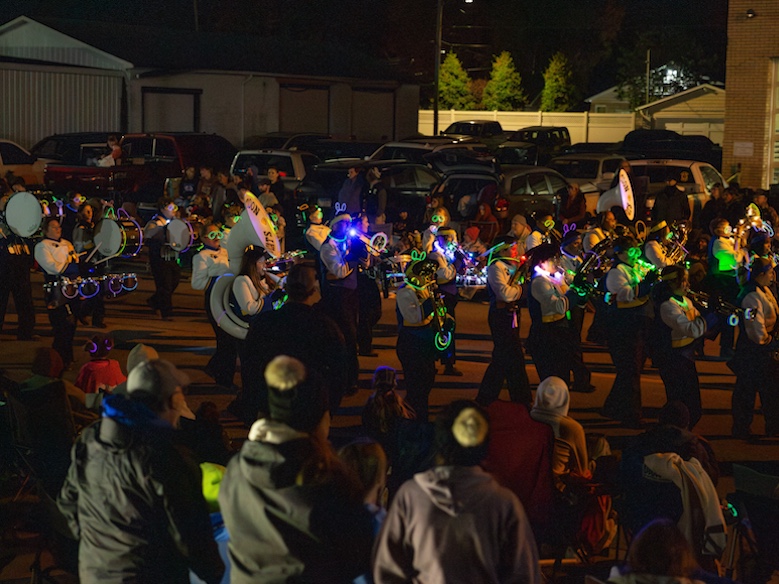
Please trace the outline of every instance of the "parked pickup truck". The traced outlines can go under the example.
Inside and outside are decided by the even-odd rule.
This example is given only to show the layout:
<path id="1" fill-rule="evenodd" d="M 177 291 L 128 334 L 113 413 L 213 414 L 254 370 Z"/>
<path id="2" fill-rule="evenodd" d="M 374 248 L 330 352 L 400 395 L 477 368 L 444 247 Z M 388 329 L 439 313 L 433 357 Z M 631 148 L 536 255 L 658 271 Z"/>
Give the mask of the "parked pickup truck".
<path id="1" fill-rule="evenodd" d="M 147 134 L 126 134 L 120 143 L 122 154 L 119 165 L 110 167 L 48 164 L 45 171 L 45 185 L 56 194 L 62 195 L 72 190 L 80 192 L 86 196 L 90 196 L 152 203 L 163 194 L 165 179 L 182 177 L 182 171 L 190 166 L 198 167 L 209 166 L 215 169 L 228 169 L 237 150 L 224 138 L 216 134 L 194 133 L 147 133 Z"/>

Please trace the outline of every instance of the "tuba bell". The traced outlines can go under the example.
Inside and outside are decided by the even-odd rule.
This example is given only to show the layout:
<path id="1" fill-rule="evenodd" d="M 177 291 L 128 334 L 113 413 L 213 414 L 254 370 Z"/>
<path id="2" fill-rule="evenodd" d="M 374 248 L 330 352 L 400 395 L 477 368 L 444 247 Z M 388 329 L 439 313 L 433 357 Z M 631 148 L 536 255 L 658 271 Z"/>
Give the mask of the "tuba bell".
<path id="1" fill-rule="evenodd" d="M 617 206 L 623 209 L 628 220 L 633 221 L 635 217 L 635 203 L 634 190 L 629 175 L 624 169 L 620 169 L 618 175 L 618 181 L 616 186 L 602 193 L 597 202 L 596 211 L 599 213 L 610 210 L 613 207 Z"/>

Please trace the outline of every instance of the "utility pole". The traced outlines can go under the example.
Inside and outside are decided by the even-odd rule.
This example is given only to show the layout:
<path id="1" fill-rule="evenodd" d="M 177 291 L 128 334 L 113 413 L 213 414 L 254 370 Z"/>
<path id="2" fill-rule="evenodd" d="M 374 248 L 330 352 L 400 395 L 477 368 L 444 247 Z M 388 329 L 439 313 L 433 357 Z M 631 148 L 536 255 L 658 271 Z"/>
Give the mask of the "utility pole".
<path id="1" fill-rule="evenodd" d="M 198 8 L 198 4 L 197 0 L 193 0 L 194 22 L 194 26 L 195 32 L 199 32 L 199 23 Z"/>
<path id="2" fill-rule="evenodd" d="M 435 56 L 434 65 L 434 91 L 433 108 L 434 112 L 433 121 L 433 135 L 438 135 L 439 129 L 439 100 L 440 78 L 440 58 L 442 46 L 442 32 L 443 4 L 444 0 L 437 0 L 437 6 L 436 29 Z"/>
<path id="3" fill-rule="evenodd" d="M 647 49 L 646 64 L 646 87 L 645 104 L 648 104 L 650 101 L 650 80 L 651 74 L 650 65 L 651 49 Z"/>

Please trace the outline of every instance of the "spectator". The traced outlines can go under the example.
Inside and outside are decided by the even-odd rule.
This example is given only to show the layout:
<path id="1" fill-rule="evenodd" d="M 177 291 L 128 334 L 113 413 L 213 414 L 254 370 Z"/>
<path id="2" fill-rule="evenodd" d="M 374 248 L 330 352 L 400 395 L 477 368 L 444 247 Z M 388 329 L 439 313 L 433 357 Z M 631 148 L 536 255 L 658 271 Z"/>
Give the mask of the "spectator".
<path id="1" fill-rule="evenodd" d="M 524 215 L 517 214 L 512 218 L 511 227 L 507 235 L 516 239 L 517 251 L 518 256 L 520 257 L 524 255 L 526 251 L 526 241 L 531 232 L 531 230 Z"/>
<path id="2" fill-rule="evenodd" d="M 584 194 L 577 183 L 570 183 L 563 192 L 563 205 L 559 213 L 561 220 L 564 225 L 575 224 L 582 227 L 587 216 L 586 199 Z"/>
<path id="3" fill-rule="evenodd" d="M 156 350 L 152 347 L 139 343 L 138 342 L 128 353 L 126 364 L 126 370 L 128 375 L 138 364 L 149 361 L 159 359 L 159 356 Z M 126 380 L 114 388 L 113 393 L 126 395 L 127 393 Z"/>
<path id="4" fill-rule="evenodd" d="M 101 391 L 110 392 L 118 385 L 126 381 L 125 377 L 117 360 L 108 358 L 108 354 L 113 348 L 114 344 L 111 335 L 102 333 L 96 333 L 88 340 L 84 347 L 84 351 L 89 353 L 91 359 L 81 367 L 75 384 L 86 393 L 96 393 Z"/>
<path id="5" fill-rule="evenodd" d="M 474 258 L 486 252 L 487 248 L 480 238 L 480 231 L 478 227 L 472 226 L 465 230 L 464 238 L 462 248 Z"/>
<path id="6" fill-rule="evenodd" d="M 381 179 L 381 174 L 378 168 L 372 167 L 366 174 L 369 187 L 367 193 L 365 210 L 368 216 L 370 223 L 374 225 L 383 224 L 386 222 L 387 190 Z"/>
<path id="7" fill-rule="evenodd" d="M 121 164 L 122 150 L 119 144 L 119 140 L 117 136 L 112 134 L 107 137 L 107 145 L 110 151 L 98 160 L 98 166 L 105 167 L 115 166 Z"/>
<path id="8" fill-rule="evenodd" d="M 669 226 L 678 222 L 689 221 L 691 217 L 690 205 L 688 199 L 687 193 L 684 187 L 678 184 L 676 178 L 672 178 L 667 181 L 666 187 L 656 195 L 654 207 L 652 209 L 652 222 L 656 224 L 662 221 L 666 221 Z"/>
<path id="9" fill-rule="evenodd" d="M 182 393 L 189 380 L 168 361 L 156 360 L 141 364 L 131 371 L 127 383 L 128 396 L 113 395 L 105 399 L 103 418 L 83 432 L 72 451 L 72 463 L 58 500 L 58 506 L 67 520 L 73 536 L 79 540 L 79 575 L 81 583 L 162 582 L 173 584 L 189 582 L 189 568 L 209 584 L 220 582 L 224 569 L 213 538 L 206 504 L 202 494 L 200 471 L 188 457 L 174 445 L 173 430 L 178 422 L 184 400 Z"/>
<path id="10" fill-rule="evenodd" d="M 721 216 L 725 206 L 723 194 L 723 188 L 722 184 L 718 182 L 711 187 L 710 194 L 710 198 L 705 204 L 698 215 L 696 222 L 697 226 L 706 231 L 713 220 Z"/>
<path id="11" fill-rule="evenodd" d="M 200 167 L 200 179 L 197 186 L 195 196 L 203 197 L 202 201 L 204 202 L 206 206 L 210 209 L 211 203 L 212 192 L 218 182 L 216 177 L 213 174 L 213 167 Z"/>
<path id="12" fill-rule="evenodd" d="M 486 412 L 473 402 L 461 400 L 451 403 L 436 420 L 436 438 L 437 466 L 426 472 L 418 474 L 402 486 L 391 506 L 374 551 L 374 578 L 377 583 L 394 582 L 512 582 L 535 583 L 541 581 L 535 540 L 522 505 L 512 492 L 502 487 L 478 466 L 487 453 L 489 437 L 489 424 Z"/>
<path id="13" fill-rule="evenodd" d="M 283 181 L 281 180 L 282 176 L 278 168 L 274 166 L 269 166 L 266 171 L 267 177 L 271 181 L 270 190 L 276 197 L 279 202 L 285 201 L 285 187 Z"/>
<path id="14" fill-rule="evenodd" d="M 373 538 L 370 514 L 364 507 L 354 478 L 337 458 L 326 441 L 330 421 L 327 391 L 316 372 L 307 372 L 305 366 L 296 359 L 283 355 L 271 360 L 264 375 L 269 391 L 269 414 L 254 423 L 240 452 L 228 465 L 219 496 L 219 502 L 231 540 L 229 545 L 232 584 L 260 582 L 295 582 L 343 583 L 367 571 Z"/>
<path id="15" fill-rule="evenodd" d="M 258 199 L 261 205 L 266 208 L 269 207 L 273 207 L 279 204 L 279 201 L 277 197 L 271 190 L 271 181 L 267 178 L 260 178 L 258 182 L 258 190 L 259 192 Z"/>
<path id="16" fill-rule="evenodd" d="M 775 231 L 779 230 L 779 215 L 773 207 L 769 205 L 768 198 L 768 191 L 760 189 L 755 192 L 753 197 L 753 201 L 760 211 L 760 216 L 763 222 L 768 222 Z"/>
<path id="17" fill-rule="evenodd" d="M 491 206 L 486 203 L 481 203 L 479 206 L 478 212 L 473 222 L 479 227 L 480 238 L 486 245 L 490 245 L 499 232 L 499 224 L 492 212 Z"/>
<path id="18" fill-rule="evenodd" d="M 180 208 L 187 209 L 191 203 L 193 198 L 197 192 L 198 182 L 196 175 L 196 170 L 194 166 L 188 166 L 184 171 L 182 180 L 179 185 L 178 197 L 174 200 Z"/>

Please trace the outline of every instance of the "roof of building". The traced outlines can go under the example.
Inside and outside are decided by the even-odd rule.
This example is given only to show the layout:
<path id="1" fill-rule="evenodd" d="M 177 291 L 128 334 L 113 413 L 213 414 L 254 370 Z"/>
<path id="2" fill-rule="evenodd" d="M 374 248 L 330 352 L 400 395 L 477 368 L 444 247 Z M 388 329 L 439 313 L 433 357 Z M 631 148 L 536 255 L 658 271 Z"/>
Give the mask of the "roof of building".
<path id="1" fill-rule="evenodd" d="M 659 109 L 665 108 L 680 102 L 689 100 L 707 94 L 715 93 L 724 94 L 726 89 L 705 83 L 666 97 L 654 101 L 636 108 L 640 112 L 651 113 Z"/>

